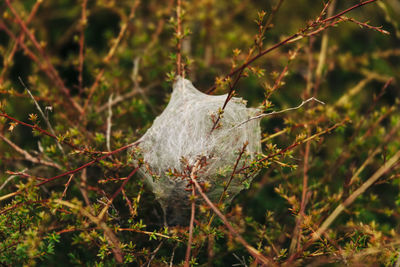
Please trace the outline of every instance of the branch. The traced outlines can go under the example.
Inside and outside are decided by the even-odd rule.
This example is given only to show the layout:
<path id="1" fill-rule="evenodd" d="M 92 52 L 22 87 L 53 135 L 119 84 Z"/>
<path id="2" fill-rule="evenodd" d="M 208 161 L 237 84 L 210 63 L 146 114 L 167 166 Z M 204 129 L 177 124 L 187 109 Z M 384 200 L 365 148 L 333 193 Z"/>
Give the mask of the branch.
<path id="1" fill-rule="evenodd" d="M 314 101 L 322 105 L 325 105 L 325 103 L 321 101 L 314 97 L 309 98 L 309 99 L 302 101 L 303 102 L 296 107 L 293 107 L 278 111 L 273 111 L 269 113 L 264 113 L 250 118 L 245 121 L 242 122 L 235 126 L 235 128 L 240 126 L 250 121 L 263 118 L 267 116 L 270 116 L 283 113 L 301 108 L 304 105 L 311 101 Z"/>
<path id="2" fill-rule="evenodd" d="M 66 206 L 72 209 L 78 210 L 80 213 L 88 218 L 94 223 L 98 225 L 101 229 L 103 229 L 105 237 L 111 248 L 114 254 L 114 256 L 117 262 L 122 263 L 123 261 L 123 253 L 120 247 L 120 243 L 114 232 L 108 227 L 106 223 L 101 220 L 100 220 L 89 212 L 84 209 L 84 208 L 74 204 L 73 203 L 58 199 L 55 199 L 54 202 L 58 204 Z"/>
<path id="3" fill-rule="evenodd" d="M 190 176 L 190 180 L 195 186 L 197 190 L 200 194 L 207 204 L 214 212 L 223 222 L 228 229 L 231 234 L 236 237 L 236 238 L 246 249 L 255 259 L 256 261 L 261 263 L 262 265 L 269 266 L 273 266 L 275 265 L 272 260 L 268 258 L 263 255 L 256 249 L 247 243 L 243 238 L 232 226 L 227 219 L 211 201 L 203 191 L 201 187 L 195 178 L 196 177 Z"/>
<path id="4" fill-rule="evenodd" d="M 4 58 L 2 72 L 1 70 L 0 79 L 0 84 L 2 84 L 4 79 L 4 76 L 9 65 L 11 61 L 12 61 L 15 54 L 18 50 L 19 43 L 24 41 L 25 37 L 25 33 L 21 32 L 14 44 L 7 58 Z M 40 5 L 43 1 L 41 0 L 37 0 L 30 13 L 28 19 L 27 17 L 26 23 L 27 25 L 31 23 L 38 10 Z"/>
<path id="5" fill-rule="evenodd" d="M 140 141 L 136 141 L 136 142 L 130 144 L 122 147 L 113 151 L 109 152 L 108 153 L 89 162 L 73 170 L 68 171 L 59 175 L 52 177 L 36 185 L 36 186 L 40 186 L 47 183 L 65 176 L 68 175 L 70 175 L 78 172 L 94 164 L 95 163 L 100 161 L 112 155 L 128 149 L 129 148 L 137 145 L 141 142 Z M 125 183 L 128 179 L 124 181 Z"/>
<path id="6" fill-rule="evenodd" d="M 69 91 L 66 87 L 55 68 L 51 62 L 50 59 L 44 51 L 43 48 L 36 39 L 35 37 L 29 30 L 24 22 L 13 7 L 10 2 L 10 0 L 5 0 L 8 7 L 15 17 L 17 21 L 21 28 L 29 38 L 32 42 L 35 47 L 39 52 L 41 56 L 44 60 L 50 72 L 54 79 L 57 86 L 59 86 L 64 95 L 66 96 L 68 100 L 76 110 L 80 112 L 82 111 L 82 107 L 72 98 Z"/>
<path id="7" fill-rule="evenodd" d="M 86 15 L 87 0 L 82 0 L 82 13 L 80 25 L 80 31 L 79 50 L 79 65 L 78 69 L 79 73 L 78 79 L 79 85 L 79 90 L 81 94 L 83 91 L 83 75 L 84 55 L 85 35 L 84 33 L 85 27 L 87 24 L 87 13 Z"/>
<path id="8" fill-rule="evenodd" d="M 56 163 L 44 160 L 34 157 L 25 150 L 21 148 L 3 135 L 3 134 L 0 133 L 0 138 L 7 143 L 17 152 L 23 155 L 27 161 L 29 161 L 33 163 L 40 164 L 48 166 L 61 170 L 62 168 L 61 166 Z"/>
<path id="9" fill-rule="evenodd" d="M 288 151 L 292 149 L 293 149 L 299 145 L 306 143 L 324 134 L 328 133 L 333 130 L 340 126 L 344 125 L 345 123 L 349 121 L 350 120 L 346 117 L 343 121 L 339 122 L 328 128 L 305 139 L 294 143 L 287 147 L 275 153 L 266 156 L 256 161 L 256 163 L 259 163 L 283 154 Z M 240 173 L 242 171 L 250 168 L 250 166 L 246 166 L 236 171 L 236 173 Z"/>
<path id="10" fill-rule="evenodd" d="M 111 103 L 112 105 L 113 94 L 111 94 L 108 101 L 108 110 L 107 123 L 106 140 L 106 146 L 108 151 L 111 151 L 110 140 L 111 133 L 112 121 L 112 108 Z"/>
<path id="11" fill-rule="evenodd" d="M 176 34 L 177 42 L 177 59 L 176 63 L 177 67 L 177 71 L 178 75 L 183 77 L 182 74 L 182 68 L 181 55 L 182 37 L 182 26 L 181 15 L 182 17 L 181 10 L 181 0 L 177 0 L 177 7 L 176 11 L 177 21 L 177 30 Z"/>
<path id="12" fill-rule="evenodd" d="M 225 76 L 224 81 L 229 77 L 231 77 L 237 73 L 243 70 L 255 61 L 266 54 L 288 43 L 296 41 L 304 37 L 309 37 L 318 34 L 320 30 L 315 31 L 311 33 L 306 34 L 306 31 L 319 25 L 325 24 L 351 11 L 364 5 L 372 3 L 378 0 L 368 0 L 355 5 L 339 13 L 324 20 L 320 21 L 315 21 L 307 26 L 305 29 L 303 29 L 278 43 L 268 48 L 261 51 L 256 55 L 244 63 L 239 67 L 232 71 L 227 75 Z M 205 92 L 208 94 L 212 93 L 216 88 L 215 84 Z M 336 25 L 336 21 L 332 24 L 327 25 L 330 27 Z"/>
<path id="13" fill-rule="evenodd" d="M 22 77 L 18 77 L 19 80 L 22 85 L 28 93 L 31 98 L 33 101 L 36 107 L 40 113 L 42 117 L 45 121 L 51 133 L 55 136 L 56 136 L 54 129 L 52 127 L 48 118 L 48 116 L 46 116 L 38 103 L 35 99 L 30 91 L 21 78 Z M 65 154 L 63 149 L 58 139 L 56 139 L 57 143 L 57 145 L 62 153 Z"/>
<path id="14" fill-rule="evenodd" d="M 319 228 L 313 235 L 312 241 L 317 240 L 328 228 L 333 222 L 347 206 L 351 205 L 355 200 L 358 197 L 368 189 L 372 185 L 383 175 L 389 171 L 400 159 L 400 151 L 399 151 L 394 155 L 365 182 L 355 191 L 342 203 L 337 206 L 336 208 L 328 217 L 322 224 Z"/>
<path id="15" fill-rule="evenodd" d="M 191 207 L 191 213 L 189 231 L 189 237 L 186 251 L 184 267 L 189 267 L 190 256 L 193 237 L 193 227 L 195 216 L 195 197 L 196 197 L 194 184 L 192 182 L 192 197 L 191 202 L 192 200 Z M 196 165 L 193 168 L 190 175 L 190 179 L 196 179 L 196 174 L 199 168 L 200 162 L 198 161 Z"/>
<path id="16" fill-rule="evenodd" d="M 99 220 L 102 220 L 105 214 L 110 206 L 114 200 L 123 189 L 132 176 L 137 172 L 140 167 L 141 166 L 137 166 L 128 176 L 126 180 L 124 180 L 124 181 L 117 191 L 115 192 L 114 193 L 107 203 L 105 207 L 102 210 L 98 216 Z"/>
<path id="17" fill-rule="evenodd" d="M 110 49 L 106 57 L 103 59 L 103 63 L 107 64 L 110 63 L 111 58 L 113 57 L 118 46 L 124 36 L 126 31 L 128 27 L 128 23 L 134 18 L 135 14 L 135 12 L 140 3 L 140 0 L 137 0 L 134 2 L 127 20 L 121 27 L 120 31 L 117 38 L 114 41 L 113 45 Z M 99 72 L 96 77 L 94 82 L 91 87 L 90 87 L 88 96 L 86 100 L 83 108 L 80 114 L 84 114 L 88 107 L 90 101 L 100 82 L 101 78 L 102 78 L 105 71 L 105 67 L 99 71 Z"/>
<path id="18" fill-rule="evenodd" d="M 0 191 L 3 190 L 4 187 L 13 179 L 19 175 L 14 175 L 14 174 L 10 176 L 6 179 L 6 180 L 0 187 Z M 25 169 L 20 172 L 24 172 L 28 169 Z"/>

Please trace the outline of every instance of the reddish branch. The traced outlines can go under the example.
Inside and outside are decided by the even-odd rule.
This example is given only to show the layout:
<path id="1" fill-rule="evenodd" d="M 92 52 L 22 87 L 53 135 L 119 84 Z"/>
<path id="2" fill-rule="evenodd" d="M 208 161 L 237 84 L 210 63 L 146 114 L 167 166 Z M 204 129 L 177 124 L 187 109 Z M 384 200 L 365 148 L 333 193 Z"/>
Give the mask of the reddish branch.
<path id="1" fill-rule="evenodd" d="M 193 230 L 195 215 L 195 195 L 196 197 L 195 191 L 195 187 L 192 183 L 192 197 L 191 202 L 192 200 L 191 207 L 191 213 L 189 231 L 189 237 L 186 252 L 185 258 L 185 262 L 184 266 L 187 267 L 191 266 L 189 264 L 190 259 L 191 249 L 193 238 Z"/>
<path id="2" fill-rule="evenodd" d="M 320 30 L 315 31 L 307 34 L 307 31 L 310 29 L 325 25 L 328 22 L 332 21 L 349 12 L 360 7 L 377 1 L 378 0 L 370 0 L 361 2 L 335 15 L 330 17 L 323 20 L 317 20 L 308 25 L 305 29 L 303 29 L 280 42 L 268 48 L 261 51 L 257 54 L 248 60 L 239 67 L 229 73 L 225 78 L 231 77 L 247 68 L 251 64 L 258 59 L 268 53 L 290 42 L 295 40 L 296 38 L 309 37 L 316 34 L 320 32 Z M 206 91 L 207 94 L 212 93 L 216 88 L 216 84 Z M 335 22 L 327 26 L 329 27 L 333 26 L 338 23 Z"/>
<path id="3" fill-rule="evenodd" d="M 0 117 L 4 117 L 13 121 L 24 126 L 31 128 L 38 131 L 43 134 L 53 138 L 64 144 L 69 146 L 74 149 L 81 152 L 88 152 L 88 150 L 86 149 L 82 149 L 78 147 L 71 143 L 64 140 L 58 140 L 60 139 L 56 136 L 45 130 L 41 128 L 36 125 L 32 125 L 21 121 L 17 119 L 12 117 L 5 113 L 0 113 Z"/>
<path id="4" fill-rule="evenodd" d="M 70 103 L 77 111 L 81 112 L 82 108 L 71 96 L 69 90 L 65 85 L 52 63 L 50 59 L 45 52 L 41 44 L 36 40 L 35 36 L 31 33 L 27 27 L 26 23 L 24 22 L 16 11 L 11 4 L 9 0 L 5 0 L 8 7 L 13 14 L 21 28 L 29 38 L 45 62 L 50 75 L 54 80 L 56 84 L 62 92 L 66 97 Z"/>
<path id="5" fill-rule="evenodd" d="M 190 256 L 193 237 L 193 229 L 195 217 L 195 197 L 196 197 L 194 184 L 191 181 L 192 193 L 191 213 L 189 231 L 189 236 L 186 253 L 184 267 L 189 267 Z M 200 161 L 198 161 L 194 167 L 193 167 L 189 177 L 191 180 L 195 180 L 197 178 L 196 175 L 197 172 L 200 167 Z"/>
<path id="6" fill-rule="evenodd" d="M 39 186 L 40 186 L 47 183 L 65 176 L 68 175 L 70 175 L 78 172 L 94 164 L 95 163 L 100 161 L 104 159 L 120 152 L 126 150 L 131 147 L 135 146 L 139 144 L 139 141 L 138 141 L 131 144 L 127 145 L 115 150 L 108 153 L 89 162 L 73 170 L 71 170 L 61 174 L 48 179 L 45 181 L 38 184 L 36 185 Z M 130 179 L 127 179 L 123 182 L 125 183 Z"/>
<path id="7" fill-rule="evenodd" d="M 4 80 L 4 76 L 9 65 L 13 59 L 13 58 L 15 54 L 18 49 L 19 43 L 24 41 L 25 37 L 25 33 L 23 32 L 22 32 L 17 39 L 14 44 L 11 50 L 11 51 L 6 59 L 4 59 L 3 68 L 0 75 L 0 84 L 2 84 Z M 38 0 L 33 7 L 26 21 L 26 25 L 30 24 L 36 14 L 39 7 L 42 2 L 41 0 Z"/>
<path id="8" fill-rule="evenodd" d="M 214 212 L 223 222 L 228 229 L 231 234 L 238 240 L 255 259 L 257 264 L 258 263 L 259 263 L 264 266 L 274 266 L 274 264 L 272 260 L 268 258 L 263 255 L 256 249 L 248 244 L 243 238 L 233 227 L 229 222 L 227 219 L 215 205 L 214 205 L 203 191 L 201 187 L 195 178 L 195 177 L 190 176 L 191 181 L 194 185 L 201 196 L 204 199 L 207 204 Z"/>

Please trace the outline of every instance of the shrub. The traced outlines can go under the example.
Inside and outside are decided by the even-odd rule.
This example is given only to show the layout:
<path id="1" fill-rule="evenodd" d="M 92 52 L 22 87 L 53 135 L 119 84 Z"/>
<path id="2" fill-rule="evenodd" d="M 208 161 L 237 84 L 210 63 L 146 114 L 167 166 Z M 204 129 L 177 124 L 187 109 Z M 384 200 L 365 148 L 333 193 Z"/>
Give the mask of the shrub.
<path id="1" fill-rule="evenodd" d="M 398 95 L 400 27 L 396 19 L 400 12 L 397 1 L 282 1 L 160 1 L 40 1 L 6 1 L 1 2 L 0 39 L 1 62 L 0 83 L 0 170 L 0 262 L 4 265 L 111 265 L 120 264 L 166 266 L 171 265 L 203 265 L 228 266 L 269 265 L 378 264 L 388 266 L 398 262 L 400 123 Z M 209 94 L 228 93 L 227 102 L 235 95 L 248 100 L 248 105 L 262 109 L 262 152 L 244 165 L 236 164 L 224 171 L 237 182 L 240 178 L 246 188 L 230 203 L 224 203 L 230 183 L 221 184 L 221 201 L 211 202 L 207 196 L 207 184 L 196 180 L 197 175 L 207 163 L 200 160 L 195 164 L 185 163 L 186 172 L 170 171 L 169 176 L 186 181 L 189 198 L 176 203 L 191 208 L 191 217 L 184 225 L 164 225 L 163 211 L 152 193 L 136 172 L 146 164 L 135 149 L 137 142 L 168 103 L 173 82 L 178 75 L 189 78 L 199 89 Z M 222 107 L 209 115 L 216 128 L 224 113 Z M 244 179 L 251 173 L 259 173 L 251 184 Z M 238 162 L 245 152 L 237 150 Z"/>

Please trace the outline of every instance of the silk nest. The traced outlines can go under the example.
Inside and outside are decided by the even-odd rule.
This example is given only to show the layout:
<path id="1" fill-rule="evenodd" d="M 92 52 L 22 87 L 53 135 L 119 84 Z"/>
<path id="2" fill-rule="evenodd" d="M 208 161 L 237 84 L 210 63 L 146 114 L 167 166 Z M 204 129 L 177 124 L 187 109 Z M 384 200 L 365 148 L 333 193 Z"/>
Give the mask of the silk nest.
<path id="1" fill-rule="evenodd" d="M 190 205 L 187 175 L 190 175 L 190 168 L 201 161 L 201 167 L 196 174 L 198 183 L 206 183 L 210 186 L 206 193 L 212 201 L 217 202 L 232 175 L 233 169 L 242 151 L 243 152 L 237 165 L 236 171 L 249 165 L 261 151 L 261 142 L 260 119 L 248 120 L 261 113 L 258 109 L 246 107 L 246 101 L 241 98 L 232 97 L 223 111 L 221 110 L 228 95 L 208 95 L 197 90 L 189 80 L 179 77 L 175 81 L 170 101 L 164 111 L 154 120 L 153 124 L 142 137 L 135 152 L 140 153 L 143 163 L 139 171 L 144 178 L 159 202 L 164 212 L 164 220 L 169 224 L 183 224 L 187 219 Z M 236 174 L 231 181 L 227 190 L 227 195 L 223 200 L 229 203 L 245 186 L 250 184 L 255 174 Z M 218 124 L 214 127 L 217 120 Z"/>

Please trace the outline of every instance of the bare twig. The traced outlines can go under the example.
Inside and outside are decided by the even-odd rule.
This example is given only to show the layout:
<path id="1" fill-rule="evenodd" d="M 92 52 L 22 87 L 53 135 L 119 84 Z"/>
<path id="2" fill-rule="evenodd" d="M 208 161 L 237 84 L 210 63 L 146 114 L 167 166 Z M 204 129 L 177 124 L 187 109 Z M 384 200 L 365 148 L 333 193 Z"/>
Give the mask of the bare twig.
<path id="1" fill-rule="evenodd" d="M 148 262 L 147 263 L 147 267 L 150 267 L 151 265 L 151 263 L 154 259 L 157 253 L 162 246 L 164 242 L 165 241 L 161 241 L 159 245 L 156 248 L 151 254 L 152 254 Z M 142 266 L 142 267 L 146 265 L 144 264 L 140 266 Z"/>
<path id="2" fill-rule="evenodd" d="M 316 69 L 315 74 L 315 83 L 314 92 L 318 91 L 321 81 L 321 80 L 323 69 L 325 65 L 328 48 L 329 38 L 328 31 L 324 31 L 321 42 L 321 46 Z M 327 17 L 331 17 L 335 9 L 337 0 L 332 0 L 328 2 L 326 7 L 327 11 Z"/>
<path id="3" fill-rule="evenodd" d="M 65 197 L 65 196 L 71 182 L 73 177 L 73 173 L 71 176 L 70 174 L 70 177 L 66 184 L 63 192 L 61 197 L 59 198 L 62 199 Z"/>
<path id="4" fill-rule="evenodd" d="M 34 157 L 29 153 L 14 143 L 2 134 L 0 132 L 0 138 L 8 144 L 17 152 L 21 154 L 25 157 L 25 159 L 33 163 L 40 164 L 48 166 L 61 170 L 62 168 L 61 166 L 56 163 L 40 159 L 41 158 Z"/>
<path id="5" fill-rule="evenodd" d="M 38 103 L 35 99 L 27 86 L 26 86 L 21 77 L 18 77 L 19 80 L 22 85 L 28 93 L 31 98 L 33 101 L 36 107 L 40 113 L 42 117 L 45 121 L 47 126 L 52 134 L 55 136 L 56 136 L 55 132 L 51 124 L 47 115 L 46 116 Z M 58 139 L 56 139 L 57 145 L 60 150 L 64 155 L 65 153 Z"/>
<path id="6" fill-rule="evenodd" d="M 87 190 L 87 170 L 85 169 L 84 168 L 81 174 L 81 177 L 79 185 L 79 189 L 81 193 L 86 205 L 89 207 L 91 207 L 91 205 Z"/>
<path id="7" fill-rule="evenodd" d="M 169 263 L 169 267 L 172 267 L 173 265 L 173 261 L 176 249 L 178 245 L 178 242 L 174 247 L 172 251 L 171 258 Z"/>
<path id="8" fill-rule="evenodd" d="M 13 179 L 19 176 L 17 175 L 12 175 L 10 176 L 6 179 L 6 180 L 0 187 L 0 191 L 3 190 L 4 187 Z M 25 169 L 20 172 L 24 172 L 28 169 Z"/>
<path id="9" fill-rule="evenodd" d="M 158 22 L 157 25 L 155 32 L 153 33 L 151 37 L 151 41 L 148 44 L 144 50 L 143 54 L 148 55 L 146 54 L 150 51 L 151 52 L 153 48 L 157 43 L 160 40 L 158 39 L 164 27 L 166 20 L 165 18 L 161 17 Z M 174 0 L 168 0 L 168 4 L 166 9 L 165 12 L 166 15 L 170 15 L 171 9 L 172 11 L 173 3 L 176 1 Z"/>
<path id="10" fill-rule="evenodd" d="M 283 110 L 277 111 L 273 111 L 269 113 L 264 113 L 250 118 L 242 122 L 235 126 L 235 127 L 239 127 L 248 122 L 254 120 L 263 118 L 267 116 L 270 116 L 279 114 L 294 110 L 301 108 L 304 105 L 311 101 L 314 101 L 320 104 L 325 105 L 325 103 L 315 98 L 316 97 L 312 97 L 303 101 L 302 102 L 302 103 L 295 107 L 289 108 Z"/>

